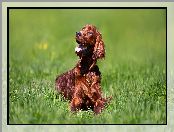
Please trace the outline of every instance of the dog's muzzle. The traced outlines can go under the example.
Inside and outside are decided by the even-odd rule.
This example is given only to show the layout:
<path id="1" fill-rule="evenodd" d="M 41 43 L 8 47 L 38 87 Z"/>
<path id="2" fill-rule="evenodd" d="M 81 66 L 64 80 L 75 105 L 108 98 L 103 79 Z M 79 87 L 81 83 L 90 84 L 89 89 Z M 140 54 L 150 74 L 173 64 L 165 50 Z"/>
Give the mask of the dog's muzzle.
<path id="1" fill-rule="evenodd" d="M 75 47 L 75 52 L 77 52 L 77 53 L 85 51 L 85 50 L 88 48 L 81 45 L 79 45 Z"/>
<path id="2" fill-rule="evenodd" d="M 75 52 L 79 52 L 82 51 L 82 48 L 76 47 L 75 50 Z"/>

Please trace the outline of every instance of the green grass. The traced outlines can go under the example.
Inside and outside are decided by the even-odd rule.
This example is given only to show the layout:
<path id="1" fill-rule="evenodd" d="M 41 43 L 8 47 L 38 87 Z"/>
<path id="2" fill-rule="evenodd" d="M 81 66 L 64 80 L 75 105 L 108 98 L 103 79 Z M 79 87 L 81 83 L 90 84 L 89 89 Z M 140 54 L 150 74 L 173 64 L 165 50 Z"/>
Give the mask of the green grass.
<path id="1" fill-rule="evenodd" d="M 14 9 L 10 11 L 10 21 L 9 25 L 10 31 L 9 45 L 10 49 L 9 58 L 10 63 L 9 70 L 9 102 L 9 122 L 15 124 L 20 123 L 35 124 L 72 124 L 103 124 L 107 123 L 118 124 L 141 124 L 145 123 L 162 124 L 166 123 L 166 52 L 166 47 L 165 10 L 80 10 L 16 10 Z M 102 34 L 106 47 L 106 56 L 105 60 L 97 61 L 102 75 L 102 86 L 103 96 L 112 96 L 112 101 L 100 115 L 95 116 L 92 111 L 81 111 L 75 114 L 70 112 L 69 107 L 69 101 L 62 98 L 54 89 L 54 85 L 56 76 L 74 67 L 78 59 L 74 53 L 74 49 L 76 44 L 75 39 L 75 32 L 80 30 L 87 22 L 96 25 Z"/>

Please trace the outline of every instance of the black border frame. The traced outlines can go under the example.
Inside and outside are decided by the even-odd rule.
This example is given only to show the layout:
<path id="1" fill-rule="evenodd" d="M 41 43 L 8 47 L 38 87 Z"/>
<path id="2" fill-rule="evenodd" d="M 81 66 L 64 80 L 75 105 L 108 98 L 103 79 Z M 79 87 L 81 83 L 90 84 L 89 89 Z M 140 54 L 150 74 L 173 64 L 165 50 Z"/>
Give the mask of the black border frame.
<path id="1" fill-rule="evenodd" d="M 7 7 L 7 125 L 167 125 L 167 7 Z M 9 27 L 9 13 L 10 9 L 165 9 L 166 17 L 166 123 L 164 124 L 147 124 L 149 123 L 145 124 L 10 124 L 9 121 L 9 104 L 10 106 L 9 99 L 9 30 L 10 32 Z"/>

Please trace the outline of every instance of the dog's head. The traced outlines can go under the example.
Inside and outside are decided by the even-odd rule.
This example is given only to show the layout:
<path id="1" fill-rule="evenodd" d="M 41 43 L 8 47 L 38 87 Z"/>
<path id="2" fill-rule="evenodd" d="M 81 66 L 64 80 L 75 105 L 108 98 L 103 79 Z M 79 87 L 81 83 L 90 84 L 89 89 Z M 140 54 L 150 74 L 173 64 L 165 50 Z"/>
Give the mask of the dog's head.
<path id="1" fill-rule="evenodd" d="M 96 60 L 100 58 L 104 58 L 105 54 L 104 43 L 102 40 L 102 37 L 98 30 L 97 30 L 95 26 L 87 24 L 87 25 L 83 27 L 81 31 L 77 32 L 76 33 L 76 41 L 78 44 L 76 48 L 75 49 L 76 54 L 80 57 L 84 56 L 88 56 L 92 55 L 90 56 L 95 60 Z"/>

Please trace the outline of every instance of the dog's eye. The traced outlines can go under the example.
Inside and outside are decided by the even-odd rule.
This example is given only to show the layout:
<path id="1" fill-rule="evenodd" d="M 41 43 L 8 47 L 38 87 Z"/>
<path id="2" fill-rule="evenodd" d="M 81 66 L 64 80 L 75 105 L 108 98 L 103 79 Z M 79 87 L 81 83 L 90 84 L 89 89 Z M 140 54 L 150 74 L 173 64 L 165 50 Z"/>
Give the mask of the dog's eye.
<path id="1" fill-rule="evenodd" d="M 88 32 L 88 35 L 93 35 L 93 32 Z"/>

